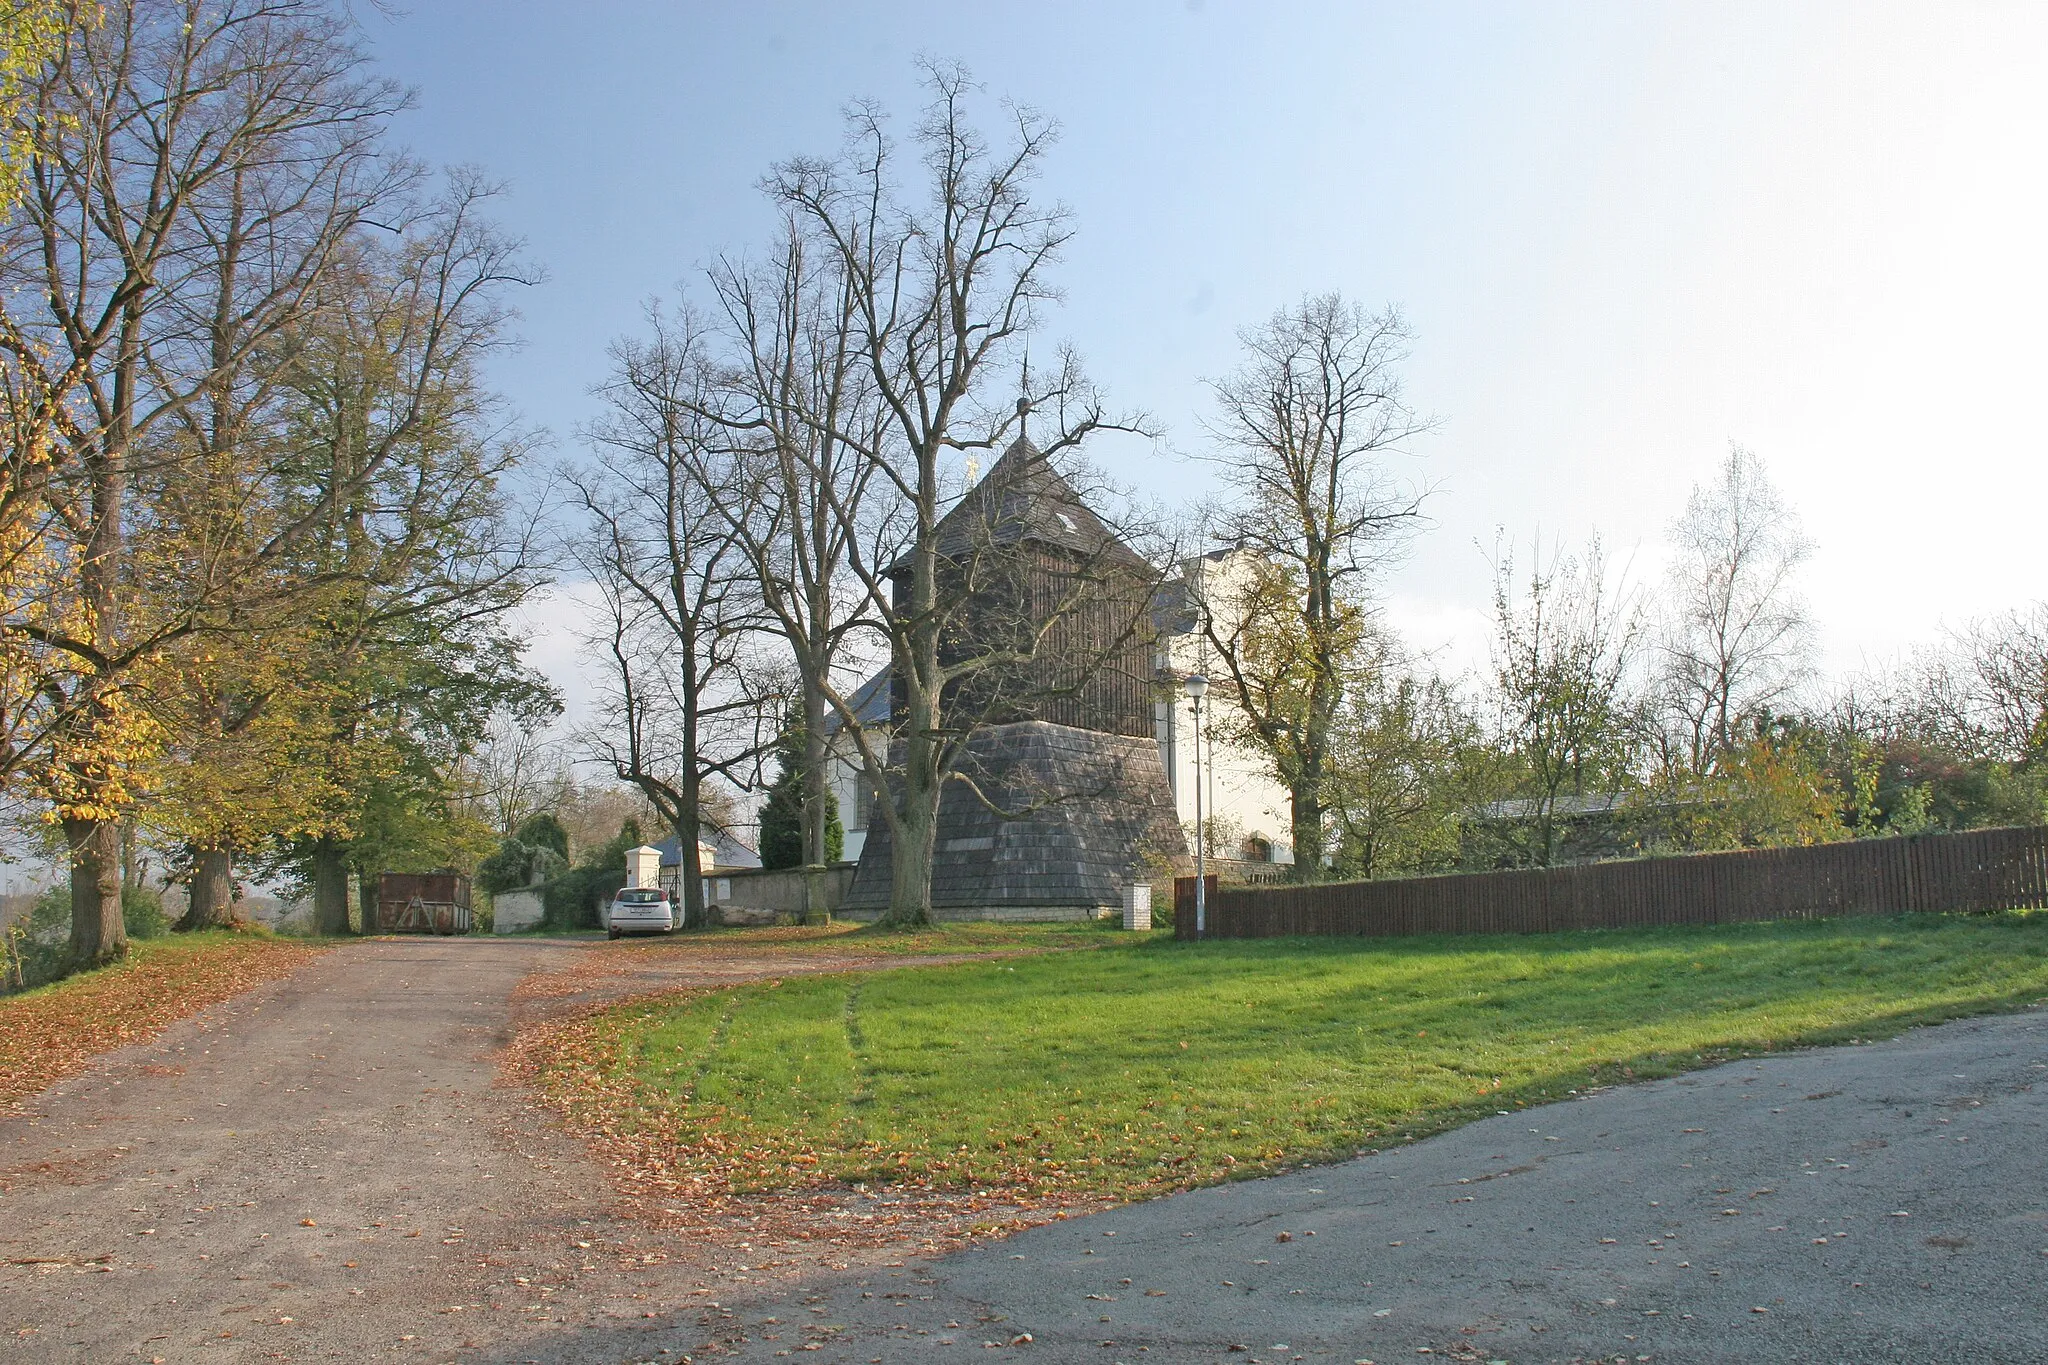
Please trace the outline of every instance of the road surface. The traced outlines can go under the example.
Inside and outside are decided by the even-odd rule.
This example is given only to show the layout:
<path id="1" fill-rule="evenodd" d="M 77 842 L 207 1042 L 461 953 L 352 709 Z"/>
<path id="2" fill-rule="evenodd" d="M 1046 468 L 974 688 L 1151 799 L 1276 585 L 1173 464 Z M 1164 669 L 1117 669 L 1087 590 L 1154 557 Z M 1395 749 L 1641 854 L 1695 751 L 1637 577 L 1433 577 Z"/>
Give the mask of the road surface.
<path id="1" fill-rule="evenodd" d="M 2045 1361 L 2048 1351 L 2048 1012 L 1960 1022 L 1882 1043 L 1766 1058 L 1500 1117 L 1375 1157 L 1055 1223 L 950 1256 L 804 1254 L 728 1236 L 720 1246 L 626 1220 L 582 1145 L 495 1077 L 498 1051 L 533 1012 L 617 990 L 869 965 L 829 958 L 606 958 L 603 943 L 417 940 L 359 944 L 185 1023 L 0 1117 L 0 1359 L 31 1361 L 419 1360 L 579 1362 L 761 1360 L 1315 1361 Z"/>

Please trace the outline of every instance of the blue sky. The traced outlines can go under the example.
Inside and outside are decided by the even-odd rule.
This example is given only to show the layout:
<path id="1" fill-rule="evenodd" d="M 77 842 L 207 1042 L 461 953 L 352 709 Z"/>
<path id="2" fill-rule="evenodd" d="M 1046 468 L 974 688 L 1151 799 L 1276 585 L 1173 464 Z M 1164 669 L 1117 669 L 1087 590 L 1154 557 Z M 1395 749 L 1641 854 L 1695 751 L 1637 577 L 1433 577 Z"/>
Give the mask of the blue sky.
<path id="1" fill-rule="evenodd" d="M 1419 446 L 1414 475 L 1436 485 L 1432 526 L 1385 589 L 1393 619 L 1455 666 L 1483 663 L 1488 545 L 1496 534 L 1582 537 L 1596 527 L 1642 579 L 1657 573 L 1664 528 L 1733 440 L 1755 449 L 1802 511 L 1819 550 L 1806 578 L 1831 667 L 1882 658 L 1970 617 L 2043 596 L 2039 525 L 2048 482 L 2043 433 L 2048 7 L 2016 4 L 1068 4 L 557 4 L 418 0 L 408 11 L 367 20 L 381 64 L 420 90 L 401 137 L 434 163 L 474 162 L 510 183 L 500 213 L 551 272 L 524 300 L 526 348 L 498 362 L 494 381 L 571 456 L 611 339 L 636 327 L 642 302 L 764 236 L 769 217 L 753 184 L 778 157 L 833 149 L 847 99 L 873 95 L 909 120 L 920 52 L 967 64 L 990 92 L 1036 106 L 1063 125 L 1044 184 L 1078 219 L 1048 337 L 1073 343 L 1115 403 L 1151 413 L 1167 438 L 1097 452 L 1114 476 L 1167 500 L 1199 491 L 1203 380 L 1235 364 L 1235 331 L 1311 290 L 1400 305 L 1416 332 L 1408 392 L 1443 424 Z M 572 688 L 573 591 L 534 613 L 535 659 Z"/>

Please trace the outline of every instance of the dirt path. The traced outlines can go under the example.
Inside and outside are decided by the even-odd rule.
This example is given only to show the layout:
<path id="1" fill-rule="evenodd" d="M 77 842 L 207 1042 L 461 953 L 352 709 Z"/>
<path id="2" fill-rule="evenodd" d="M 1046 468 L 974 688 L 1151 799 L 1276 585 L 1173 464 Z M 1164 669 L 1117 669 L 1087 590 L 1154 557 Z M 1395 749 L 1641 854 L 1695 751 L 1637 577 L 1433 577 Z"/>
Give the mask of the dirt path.
<path id="1" fill-rule="evenodd" d="M 792 1251 L 754 1245 L 743 1227 L 721 1247 L 615 1217 L 613 1195 L 580 1140 L 564 1135 L 517 1090 L 497 1084 L 497 1056 L 518 1025 L 604 998 L 681 985 L 720 985 L 797 973 L 917 965 L 932 959 L 577 942 L 418 939 L 371 942 L 328 953 L 294 976 L 210 1009 L 50 1090 L 0 1121 L 0 1357 L 28 1361 L 231 1361 L 285 1359 L 561 1359 L 578 1353 L 571 1340 L 598 1325 L 607 1356 L 627 1350 L 616 1333 L 761 1279 L 762 1261 L 787 1274 Z M 825 1247 L 814 1264 L 848 1264 L 844 1252 Z"/>

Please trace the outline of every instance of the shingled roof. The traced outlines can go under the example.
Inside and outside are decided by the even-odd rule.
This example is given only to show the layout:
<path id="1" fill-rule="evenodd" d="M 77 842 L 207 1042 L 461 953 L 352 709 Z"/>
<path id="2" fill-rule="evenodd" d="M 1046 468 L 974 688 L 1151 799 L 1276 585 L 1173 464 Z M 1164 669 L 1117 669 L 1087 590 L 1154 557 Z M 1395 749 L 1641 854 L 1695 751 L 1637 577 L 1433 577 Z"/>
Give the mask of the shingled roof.
<path id="1" fill-rule="evenodd" d="M 948 781 L 942 789 L 932 865 L 931 906 L 945 918 L 1081 918 L 1119 905 L 1125 885 L 1148 878 L 1149 863 L 1186 864 L 1188 849 L 1155 739 L 1113 735 L 1037 720 L 978 728 L 968 740 L 960 768 L 973 777 L 986 801 L 964 782 Z M 878 812 L 866 835 L 854 879 L 841 909 L 854 914 L 880 911 L 891 903 L 894 851 L 888 821 Z"/>
<path id="2" fill-rule="evenodd" d="M 861 684 L 847 701 L 857 723 L 864 725 L 881 725 L 887 723 L 891 716 L 892 674 L 886 665 Z M 835 735 L 845 727 L 837 708 L 831 708 L 825 717 L 825 727 L 827 735 Z"/>
<path id="3" fill-rule="evenodd" d="M 1153 567 L 1123 542 L 1088 506 L 1077 489 L 1053 467 L 1051 461 L 1027 438 L 1019 437 L 982 478 L 940 522 L 934 536 L 939 555 L 955 560 L 981 549 L 1026 543 L 1054 545 L 1106 565 L 1124 565 L 1149 575 Z"/>

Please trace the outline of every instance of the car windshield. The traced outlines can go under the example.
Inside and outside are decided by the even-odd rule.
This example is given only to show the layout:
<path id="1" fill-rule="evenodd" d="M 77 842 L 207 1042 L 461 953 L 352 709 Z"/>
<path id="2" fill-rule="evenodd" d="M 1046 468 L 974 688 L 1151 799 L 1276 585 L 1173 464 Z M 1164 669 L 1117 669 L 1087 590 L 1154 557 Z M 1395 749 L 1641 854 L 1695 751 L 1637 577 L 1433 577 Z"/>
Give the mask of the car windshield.
<path id="1" fill-rule="evenodd" d="M 668 900 L 668 893 L 664 890 L 642 889 L 628 889 L 619 891 L 616 899 L 619 904 L 655 904 Z"/>

